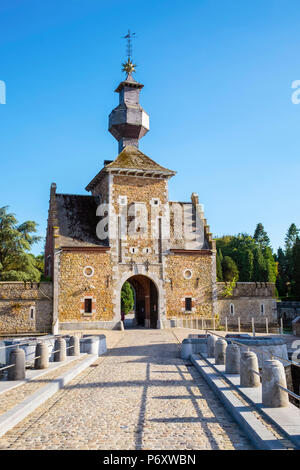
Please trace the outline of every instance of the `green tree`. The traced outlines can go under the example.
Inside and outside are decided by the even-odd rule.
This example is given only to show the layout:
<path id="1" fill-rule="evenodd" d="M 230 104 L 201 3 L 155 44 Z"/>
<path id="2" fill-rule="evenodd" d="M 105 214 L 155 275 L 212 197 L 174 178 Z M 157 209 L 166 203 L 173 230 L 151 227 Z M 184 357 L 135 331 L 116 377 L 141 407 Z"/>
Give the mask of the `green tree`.
<path id="1" fill-rule="evenodd" d="M 121 309 L 125 314 L 125 315 L 133 309 L 134 305 L 134 297 L 133 290 L 129 282 L 126 281 L 123 285 L 121 291 Z"/>
<path id="2" fill-rule="evenodd" d="M 262 223 L 258 223 L 255 230 L 253 238 L 258 244 L 261 249 L 264 249 L 270 246 L 270 240 L 268 236 L 266 230 L 265 232 L 264 227 Z"/>
<path id="3" fill-rule="evenodd" d="M 237 266 L 234 260 L 229 256 L 225 256 L 222 263 L 223 277 L 224 281 L 226 282 L 235 280 L 237 283 L 239 276 L 239 271 Z"/>
<path id="4" fill-rule="evenodd" d="M 294 267 L 293 278 L 292 292 L 294 296 L 300 297 L 300 238 L 297 238 L 294 244 L 293 249 L 293 263 Z"/>
<path id="5" fill-rule="evenodd" d="M 41 239 L 35 235 L 37 224 L 32 221 L 27 221 L 19 225 L 13 213 L 8 213 L 8 206 L 0 208 L 0 280 L 7 281 L 39 281 L 41 276 L 40 272 L 36 266 L 35 257 L 29 251 L 34 243 Z"/>
<path id="6" fill-rule="evenodd" d="M 218 282 L 222 282 L 223 280 L 222 261 L 223 259 L 222 251 L 220 250 L 218 250 L 216 258 L 216 266 L 217 280 Z"/>
<path id="7" fill-rule="evenodd" d="M 252 281 L 259 282 L 266 282 L 267 280 L 267 264 L 262 251 L 258 245 L 254 251 L 253 276 L 253 277 Z"/>
<path id="8" fill-rule="evenodd" d="M 286 255 L 292 252 L 294 246 L 298 237 L 299 237 L 299 230 L 294 223 L 292 223 L 289 228 L 286 235 L 285 240 L 285 253 Z"/>

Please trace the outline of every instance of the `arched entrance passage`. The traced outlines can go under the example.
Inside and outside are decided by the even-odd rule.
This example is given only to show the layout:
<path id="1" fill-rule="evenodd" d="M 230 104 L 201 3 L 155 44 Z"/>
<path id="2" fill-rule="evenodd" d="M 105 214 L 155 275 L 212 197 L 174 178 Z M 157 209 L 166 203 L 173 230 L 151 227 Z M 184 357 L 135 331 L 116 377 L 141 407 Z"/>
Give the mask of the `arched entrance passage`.
<path id="1" fill-rule="evenodd" d="M 155 284 L 151 279 L 146 276 L 142 275 L 135 275 L 127 279 L 127 282 L 129 282 L 133 288 L 135 293 L 135 304 L 134 308 L 135 314 L 135 324 L 138 326 L 144 326 L 148 328 L 157 328 L 158 312 L 158 291 Z"/>

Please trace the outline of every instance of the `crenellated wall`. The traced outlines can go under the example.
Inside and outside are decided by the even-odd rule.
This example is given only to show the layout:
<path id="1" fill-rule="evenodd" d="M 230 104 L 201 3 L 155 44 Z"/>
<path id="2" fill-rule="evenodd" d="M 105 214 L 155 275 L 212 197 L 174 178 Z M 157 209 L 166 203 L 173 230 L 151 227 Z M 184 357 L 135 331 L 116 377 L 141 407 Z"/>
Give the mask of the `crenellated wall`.
<path id="1" fill-rule="evenodd" d="M 13 282 L 0 282 L 0 334 L 9 334 L 37 332 L 50 332 L 52 327 L 52 282 L 35 283 Z"/>
<path id="2" fill-rule="evenodd" d="M 267 317 L 270 324 L 277 324 L 277 304 L 275 296 L 275 283 L 254 283 L 238 282 L 232 292 L 231 296 L 224 297 L 225 283 L 217 282 L 217 311 L 221 325 L 225 325 L 225 317 L 227 317 L 228 326 L 236 326 L 239 317 L 241 325 L 250 325 L 253 317 L 256 325 L 265 325 Z"/>

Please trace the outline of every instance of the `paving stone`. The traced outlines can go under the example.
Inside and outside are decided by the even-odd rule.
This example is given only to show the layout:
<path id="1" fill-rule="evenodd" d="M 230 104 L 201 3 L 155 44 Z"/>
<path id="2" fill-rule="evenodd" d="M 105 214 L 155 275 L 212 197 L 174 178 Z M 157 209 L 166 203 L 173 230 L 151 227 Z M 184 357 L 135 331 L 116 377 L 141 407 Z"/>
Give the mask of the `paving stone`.
<path id="1" fill-rule="evenodd" d="M 102 356 L 94 365 L 83 372 L 65 387 L 0 439 L 0 449 L 31 449 L 35 448 L 50 449 L 187 449 L 253 449 L 251 444 L 195 369 L 186 365 L 187 361 L 180 360 L 178 340 L 171 330 L 138 330 L 125 330 L 106 356 Z"/>

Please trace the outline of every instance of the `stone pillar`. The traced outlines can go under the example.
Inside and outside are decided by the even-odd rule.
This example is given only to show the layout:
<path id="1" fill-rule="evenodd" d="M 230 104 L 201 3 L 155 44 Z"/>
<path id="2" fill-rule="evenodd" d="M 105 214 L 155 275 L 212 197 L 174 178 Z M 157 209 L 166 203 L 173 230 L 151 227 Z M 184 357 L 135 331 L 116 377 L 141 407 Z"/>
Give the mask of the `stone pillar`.
<path id="1" fill-rule="evenodd" d="M 182 343 L 181 350 L 181 358 L 184 359 L 189 359 L 191 354 L 193 354 L 192 345 L 192 341 L 189 339 L 184 339 Z"/>
<path id="2" fill-rule="evenodd" d="M 79 337 L 77 336 L 71 336 L 70 339 L 69 344 L 68 355 L 72 356 L 76 356 L 80 355 L 80 350 Z"/>
<path id="3" fill-rule="evenodd" d="M 225 369 L 225 373 L 230 374 L 239 374 L 240 372 L 240 349 L 238 345 L 234 344 L 229 344 L 227 345 L 226 354 Z"/>
<path id="4" fill-rule="evenodd" d="M 240 387 L 258 387 L 260 384 L 260 377 L 256 374 L 260 372 L 259 371 L 257 355 L 251 351 L 241 351 L 240 360 Z"/>
<path id="5" fill-rule="evenodd" d="M 99 354 L 99 344 L 100 338 L 97 336 L 93 336 L 95 337 L 90 337 L 82 340 L 84 345 L 84 352 L 88 354 L 93 354 L 98 356 Z"/>
<path id="6" fill-rule="evenodd" d="M 209 335 L 207 339 L 207 354 L 208 358 L 216 357 L 215 356 L 215 344 L 217 340 L 217 337 L 214 335 Z"/>
<path id="7" fill-rule="evenodd" d="M 15 364 L 14 365 L 14 366 L 8 369 L 8 380 L 24 380 L 25 378 L 25 353 L 23 349 L 17 348 L 18 349 L 13 349 L 10 353 L 9 361 L 9 365 Z"/>
<path id="8" fill-rule="evenodd" d="M 42 342 L 38 342 L 36 346 L 35 354 L 36 358 L 34 364 L 34 368 L 37 369 L 44 369 L 48 368 L 49 364 L 49 352 L 47 344 Z"/>
<path id="9" fill-rule="evenodd" d="M 226 350 L 227 346 L 227 342 L 223 339 L 220 338 L 216 341 L 215 346 L 215 364 L 218 365 L 224 365 L 225 363 Z"/>
<path id="10" fill-rule="evenodd" d="M 266 360 L 263 365 L 262 374 L 262 404 L 267 407 L 285 407 L 289 405 L 288 393 L 281 389 L 278 384 L 286 388 L 287 388 L 287 385 L 284 367 L 280 361 L 276 360 Z"/>
<path id="11" fill-rule="evenodd" d="M 57 362 L 61 362 L 66 360 L 66 342 L 64 338 L 60 337 L 55 340 L 54 349 L 54 351 L 57 351 L 54 354 L 54 361 Z"/>

